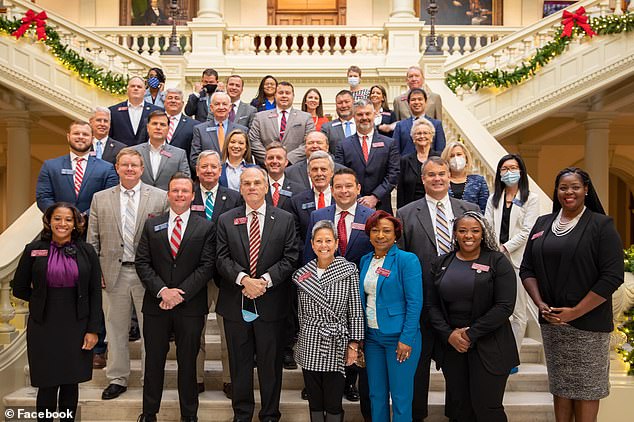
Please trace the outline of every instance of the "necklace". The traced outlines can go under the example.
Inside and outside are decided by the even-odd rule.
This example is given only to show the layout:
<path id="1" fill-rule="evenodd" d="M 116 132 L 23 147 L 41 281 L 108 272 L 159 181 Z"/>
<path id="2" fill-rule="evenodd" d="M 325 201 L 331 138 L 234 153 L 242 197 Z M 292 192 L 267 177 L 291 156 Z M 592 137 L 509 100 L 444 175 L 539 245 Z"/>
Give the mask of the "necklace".
<path id="1" fill-rule="evenodd" d="M 562 214 L 562 210 L 560 210 L 551 227 L 551 230 L 556 236 L 561 237 L 566 235 L 572 231 L 576 226 L 586 209 L 585 205 L 583 210 L 576 216 L 572 219 L 566 222 L 561 222 Z"/>

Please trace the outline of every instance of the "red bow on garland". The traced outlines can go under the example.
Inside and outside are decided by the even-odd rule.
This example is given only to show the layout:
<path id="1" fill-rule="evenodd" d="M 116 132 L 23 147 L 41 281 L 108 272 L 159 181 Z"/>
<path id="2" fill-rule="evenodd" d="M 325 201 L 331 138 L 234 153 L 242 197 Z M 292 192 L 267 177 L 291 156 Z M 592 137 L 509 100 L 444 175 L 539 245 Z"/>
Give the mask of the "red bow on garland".
<path id="1" fill-rule="evenodd" d="M 47 38 L 46 33 L 46 28 L 45 28 L 47 16 L 45 11 L 36 14 L 33 10 L 29 9 L 26 13 L 22 20 L 22 25 L 15 31 L 11 34 L 17 39 L 21 38 L 26 32 L 34 23 L 36 27 L 37 40 L 44 40 Z"/>
<path id="2" fill-rule="evenodd" d="M 585 15 L 585 8 L 581 5 L 574 14 L 567 11 L 563 11 L 563 15 L 562 24 L 565 26 L 560 37 L 570 37 L 572 34 L 573 28 L 575 24 L 583 29 L 587 35 L 591 37 L 596 34 L 592 29 L 588 23 L 588 16 Z"/>

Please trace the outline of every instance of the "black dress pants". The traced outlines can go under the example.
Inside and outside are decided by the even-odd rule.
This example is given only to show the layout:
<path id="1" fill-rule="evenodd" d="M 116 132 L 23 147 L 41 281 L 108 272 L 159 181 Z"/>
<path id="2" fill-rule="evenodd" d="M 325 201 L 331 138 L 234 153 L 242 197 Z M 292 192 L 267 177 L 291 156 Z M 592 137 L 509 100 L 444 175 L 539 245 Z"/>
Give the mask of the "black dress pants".
<path id="1" fill-rule="evenodd" d="M 146 353 L 145 368 L 145 375 L 143 389 L 143 413 L 153 415 L 159 412 L 162 395 L 164 380 L 164 369 L 169 346 L 170 333 L 174 332 L 178 369 L 177 380 L 181 417 L 196 417 L 199 404 L 196 373 L 196 359 L 200 345 L 200 340 L 206 315 L 194 316 L 184 316 L 172 311 L 165 311 L 158 315 L 144 313 L 143 335 Z"/>
<path id="2" fill-rule="evenodd" d="M 344 390 L 344 374 L 334 371 L 329 372 L 302 370 L 305 384 L 309 399 L 309 407 L 311 412 L 324 412 L 334 415 L 338 415 L 343 413 L 342 401 Z"/>
<path id="3" fill-rule="evenodd" d="M 63 385 L 50 387 L 39 387 L 36 400 L 36 408 L 38 412 L 46 412 L 47 410 L 52 414 L 59 406 L 59 412 L 62 413 L 70 411 L 73 416 L 72 418 L 64 418 L 63 421 L 74 421 L 75 419 L 78 402 L 78 384 L 67 384 Z M 40 421 L 44 422 L 53 421 L 53 418 L 38 418 L 38 422 Z"/>

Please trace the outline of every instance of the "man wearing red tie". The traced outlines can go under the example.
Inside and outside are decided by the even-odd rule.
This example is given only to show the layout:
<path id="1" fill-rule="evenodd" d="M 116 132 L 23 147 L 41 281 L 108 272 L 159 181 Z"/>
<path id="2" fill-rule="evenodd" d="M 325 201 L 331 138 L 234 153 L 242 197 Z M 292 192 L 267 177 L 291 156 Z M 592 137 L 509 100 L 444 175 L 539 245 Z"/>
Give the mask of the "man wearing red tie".
<path id="1" fill-rule="evenodd" d="M 271 142 L 266 148 L 264 163 L 268 176 L 269 186 L 269 190 L 266 196 L 266 203 L 290 212 L 291 196 L 301 190 L 296 184 L 285 177 L 285 173 L 288 163 L 286 148 L 279 142 Z"/>
<path id="2" fill-rule="evenodd" d="M 143 391 L 143 413 L 138 420 L 148 422 L 156 421 L 156 415 L 159 411 L 163 389 L 165 361 L 169 347 L 169 335 L 174 332 L 177 351 L 178 375 L 178 392 L 180 405 L 181 421 L 197 422 L 198 396 L 196 373 L 196 358 L 200 345 L 200 339 L 208 309 L 207 298 L 207 282 L 214 276 L 216 253 L 214 223 L 190 212 L 190 208 L 194 195 L 194 182 L 182 173 L 176 173 L 171 177 L 168 188 L 169 213 L 146 221 L 137 249 L 135 263 L 137 273 L 146 290 L 144 295 L 142 311 L 144 316 L 143 335 L 146 349 L 145 372 Z"/>

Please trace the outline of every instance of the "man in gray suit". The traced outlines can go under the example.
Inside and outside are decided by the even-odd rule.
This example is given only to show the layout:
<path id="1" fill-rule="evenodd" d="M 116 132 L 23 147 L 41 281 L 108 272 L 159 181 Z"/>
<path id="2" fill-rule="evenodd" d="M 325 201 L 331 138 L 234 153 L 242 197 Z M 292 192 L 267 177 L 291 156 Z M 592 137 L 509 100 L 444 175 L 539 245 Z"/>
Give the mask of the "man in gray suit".
<path id="1" fill-rule="evenodd" d="M 249 131 L 247 127 L 230 121 L 229 116 L 231 108 L 231 98 L 227 93 L 217 91 L 211 97 L 211 103 L 210 108 L 211 116 L 210 120 L 194 127 L 190 159 L 193 166 L 196 166 L 198 155 L 205 150 L 213 150 L 219 153 L 221 157 L 225 139 L 230 132 L 236 129 L 239 129 L 246 133 Z"/>
<path id="2" fill-rule="evenodd" d="M 347 90 L 342 90 L 337 94 L 335 99 L 336 103 L 336 111 L 339 118 L 330 122 L 327 122 L 322 125 L 321 130 L 326 136 L 329 142 L 329 152 L 334 155 L 337 145 L 344 139 L 355 134 L 356 130 L 355 121 L 353 117 L 353 95 L 351 91 Z"/>
<path id="3" fill-rule="evenodd" d="M 280 141 L 288 152 L 288 159 L 291 164 L 298 162 L 305 158 L 304 149 L 304 140 L 306 135 L 315 129 L 314 122 L 310 114 L 293 108 L 294 88 L 289 82 L 282 81 L 278 84 L 276 92 L 276 109 L 263 111 L 256 114 L 249 132 L 249 138 L 253 155 L 259 163 L 263 163 L 267 145 L 274 141 Z"/>
<path id="4" fill-rule="evenodd" d="M 407 99 L 409 91 L 414 88 L 419 88 L 424 89 L 427 95 L 427 102 L 425 110 L 425 115 L 437 120 L 442 120 L 442 102 L 441 97 L 437 94 L 433 93 L 429 87 L 423 82 L 425 81 L 422 69 L 419 66 L 415 65 L 409 67 L 407 71 L 406 80 L 408 87 L 408 91 L 399 96 L 394 99 L 393 106 L 394 112 L 398 121 L 411 117 L 411 113 Z"/>
<path id="5" fill-rule="evenodd" d="M 145 184 L 140 181 L 144 168 L 142 155 L 136 150 L 126 146 L 117 156 L 115 167 L 121 184 L 94 194 L 91 205 L 91 213 L 87 233 L 87 242 L 93 245 L 99 257 L 103 274 L 105 323 L 108 335 L 108 355 L 106 374 L 110 384 L 102 393 L 102 400 L 114 399 L 127 390 L 128 380 L 130 373 L 130 361 L 128 345 L 129 326 L 133 304 L 140 311 L 145 290 L 137 275 L 134 264 L 136 249 L 146 219 L 150 216 L 163 214 L 167 209 L 166 192 Z M 137 316 L 142 333 L 143 314 L 138 311 Z M 142 362 L 144 362 L 145 350 L 142 343 Z"/>
<path id="6" fill-rule="evenodd" d="M 306 135 L 305 142 L 305 151 L 306 159 L 286 168 L 285 175 L 289 181 L 294 183 L 300 189 L 298 192 L 313 189 L 309 179 L 307 162 L 311 155 L 313 153 L 317 151 L 329 152 L 329 144 L 328 139 L 324 133 L 319 131 L 313 131 Z M 345 167 L 338 163 L 335 163 L 334 172 Z"/>
<path id="7" fill-rule="evenodd" d="M 226 85 L 226 91 L 231 99 L 231 107 L 228 118 L 231 122 L 245 126 L 250 127 L 252 121 L 257 111 L 257 109 L 249 104 L 241 101 L 241 95 L 243 91 L 244 83 L 242 79 L 239 75 L 232 75 L 227 78 Z"/>
<path id="8" fill-rule="evenodd" d="M 396 215 L 403 223 L 403 234 L 399 242 L 399 247 L 417 255 L 421 263 L 423 275 L 424 304 L 420 322 L 422 335 L 425 339 L 414 380 L 413 421 L 420 421 L 428 416 L 428 394 L 430 374 L 430 367 L 434 346 L 434 331 L 429 320 L 428 293 L 434 287 L 430 269 L 430 262 L 436 257 L 445 253 L 451 249 L 451 241 L 453 220 L 470 210 L 479 212 L 479 206 L 468 202 L 452 198 L 448 194 L 450 183 L 450 173 L 449 164 L 439 157 L 431 156 L 424 162 L 421 171 L 421 177 L 426 193 L 425 197 L 410 203 L 397 211 Z M 442 225 L 438 224 L 440 208 L 450 229 L 448 234 L 441 233 Z"/>
<path id="9" fill-rule="evenodd" d="M 167 191 L 170 178 L 175 172 L 181 172 L 190 177 L 190 168 L 187 159 L 185 150 L 166 143 L 166 139 L 169 128 L 169 117 L 163 110 L 154 111 L 148 116 L 147 127 L 149 142 L 140 144 L 133 147 L 142 155 L 143 159 L 146 164 L 141 178 L 144 183 L 158 188 Z"/>

